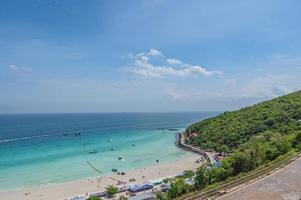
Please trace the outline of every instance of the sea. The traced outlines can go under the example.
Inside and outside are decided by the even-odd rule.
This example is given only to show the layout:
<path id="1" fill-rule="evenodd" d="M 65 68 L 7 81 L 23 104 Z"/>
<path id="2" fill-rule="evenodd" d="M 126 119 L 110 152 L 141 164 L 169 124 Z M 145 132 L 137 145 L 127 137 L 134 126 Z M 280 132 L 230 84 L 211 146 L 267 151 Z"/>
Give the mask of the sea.
<path id="1" fill-rule="evenodd" d="M 112 173 L 113 168 L 124 171 L 140 167 L 144 167 L 175 160 L 191 155 L 191 153 L 184 151 L 176 146 L 176 140 L 177 134 L 188 126 L 193 123 L 218 114 L 213 112 L 192 112 L 190 113 L 182 112 L 180 113 L 101 113 L 79 114 L 18 114 L 0 115 L 0 190 L 8 190 L 20 188 L 25 188 L 48 184 L 61 183 L 94 177 Z"/>

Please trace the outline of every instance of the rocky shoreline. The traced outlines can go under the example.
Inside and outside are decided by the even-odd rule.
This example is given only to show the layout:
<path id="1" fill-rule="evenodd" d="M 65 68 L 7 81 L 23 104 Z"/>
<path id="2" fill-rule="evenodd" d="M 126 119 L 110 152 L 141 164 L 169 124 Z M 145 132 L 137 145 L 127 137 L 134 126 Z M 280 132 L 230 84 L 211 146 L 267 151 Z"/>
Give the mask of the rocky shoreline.
<path id="1" fill-rule="evenodd" d="M 187 151 L 189 151 L 200 155 L 203 156 L 208 163 L 213 163 L 214 161 L 214 160 L 212 156 L 209 152 L 206 152 L 206 151 L 195 147 L 191 145 L 185 143 L 185 136 L 183 132 L 181 132 L 180 134 L 179 132 L 178 139 L 178 147 Z"/>

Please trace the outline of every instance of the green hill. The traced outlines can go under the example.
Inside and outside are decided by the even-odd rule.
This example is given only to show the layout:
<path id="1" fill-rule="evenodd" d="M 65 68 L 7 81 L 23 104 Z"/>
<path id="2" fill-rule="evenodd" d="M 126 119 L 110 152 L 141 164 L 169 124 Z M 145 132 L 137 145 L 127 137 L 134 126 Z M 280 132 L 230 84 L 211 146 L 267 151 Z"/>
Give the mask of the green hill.
<path id="1" fill-rule="evenodd" d="M 187 128 L 186 133 L 188 135 L 194 132 L 199 134 L 187 142 L 204 149 L 214 149 L 218 151 L 232 151 L 238 148 L 243 144 L 248 143 L 253 140 L 267 142 L 273 139 L 286 136 L 299 130 L 301 130 L 301 91 L 296 92 L 261 103 L 232 112 L 226 112 L 217 116 L 194 124 Z"/>
<path id="2" fill-rule="evenodd" d="M 213 164 L 208 163 L 199 167 L 195 173 L 191 172 L 186 174 L 192 174 L 194 185 L 192 186 L 185 183 L 183 177 L 171 181 L 171 189 L 167 192 L 159 193 L 158 198 L 163 200 L 173 199 L 190 191 L 202 190 L 208 187 L 214 188 L 215 184 L 237 176 L 242 176 L 250 171 L 254 170 L 260 166 L 269 166 L 270 162 L 284 157 L 297 154 L 301 152 L 301 91 L 277 98 L 232 112 L 226 112 L 217 116 L 194 124 L 187 128 L 186 133 L 186 142 L 204 149 L 214 149 L 220 152 L 228 152 L 225 157 L 220 157 L 217 163 Z"/>

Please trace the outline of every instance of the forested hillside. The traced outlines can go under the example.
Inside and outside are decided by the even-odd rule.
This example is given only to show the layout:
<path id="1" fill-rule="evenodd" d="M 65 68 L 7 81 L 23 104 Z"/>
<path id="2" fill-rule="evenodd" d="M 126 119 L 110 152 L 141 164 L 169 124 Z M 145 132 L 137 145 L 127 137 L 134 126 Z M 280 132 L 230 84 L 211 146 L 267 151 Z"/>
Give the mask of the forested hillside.
<path id="1" fill-rule="evenodd" d="M 187 134 L 195 132 L 199 135 L 192 138 L 189 142 L 204 149 L 212 148 L 218 151 L 231 151 L 238 148 L 240 145 L 253 140 L 268 141 L 293 133 L 301 129 L 301 91 L 298 91 L 285 96 L 280 97 L 261 103 L 232 112 L 226 112 L 220 115 L 194 124 L 187 128 L 186 132 Z"/>
<path id="2" fill-rule="evenodd" d="M 214 149 L 220 152 L 227 152 L 231 154 L 218 161 L 218 165 L 209 163 L 198 168 L 195 172 L 191 171 L 183 177 L 177 178 L 170 180 L 171 188 L 168 192 L 158 193 L 158 199 L 165 200 L 173 199 L 192 191 L 205 189 L 207 186 L 214 187 L 214 184 L 227 180 L 229 178 L 239 176 L 254 170 L 260 166 L 269 166 L 269 162 L 291 155 L 300 153 L 301 149 L 301 91 L 294 93 L 261 103 L 232 112 L 226 112 L 220 115 L 194 124 L 187 128 L 185 142 L 192 144 L 203 149 Z M 192 178 L 194 185 L 188 185 L 183 178 L 188 177 Z"/>

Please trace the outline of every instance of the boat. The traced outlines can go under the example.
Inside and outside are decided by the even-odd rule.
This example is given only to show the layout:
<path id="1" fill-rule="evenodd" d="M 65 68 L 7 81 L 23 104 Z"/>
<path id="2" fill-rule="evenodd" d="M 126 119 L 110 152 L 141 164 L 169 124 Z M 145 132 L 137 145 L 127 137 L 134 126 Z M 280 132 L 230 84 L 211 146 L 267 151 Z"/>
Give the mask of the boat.
<path id="1" fill-rule="evenodd" d="M 81 133 L 79 132 L 74 133 L 75 136 L 80 136 Z"/>
<path id="2" fill-rule="evenodd" d="M 122 156 L 120 156 L 119 155 L 118 160 L 122 160 Z"/>
<path id="3" fill-rule="evenodd" d="M 89 151 L 89 154 L 96 154 L 98 152 L 95 150 L 91 150 L 93 151 Z"/>
<path id="4" fill-rule="evenodd" d="M 118 172 L 118 170 L 114 168 L 110 171 L 114 172 Z"/>

